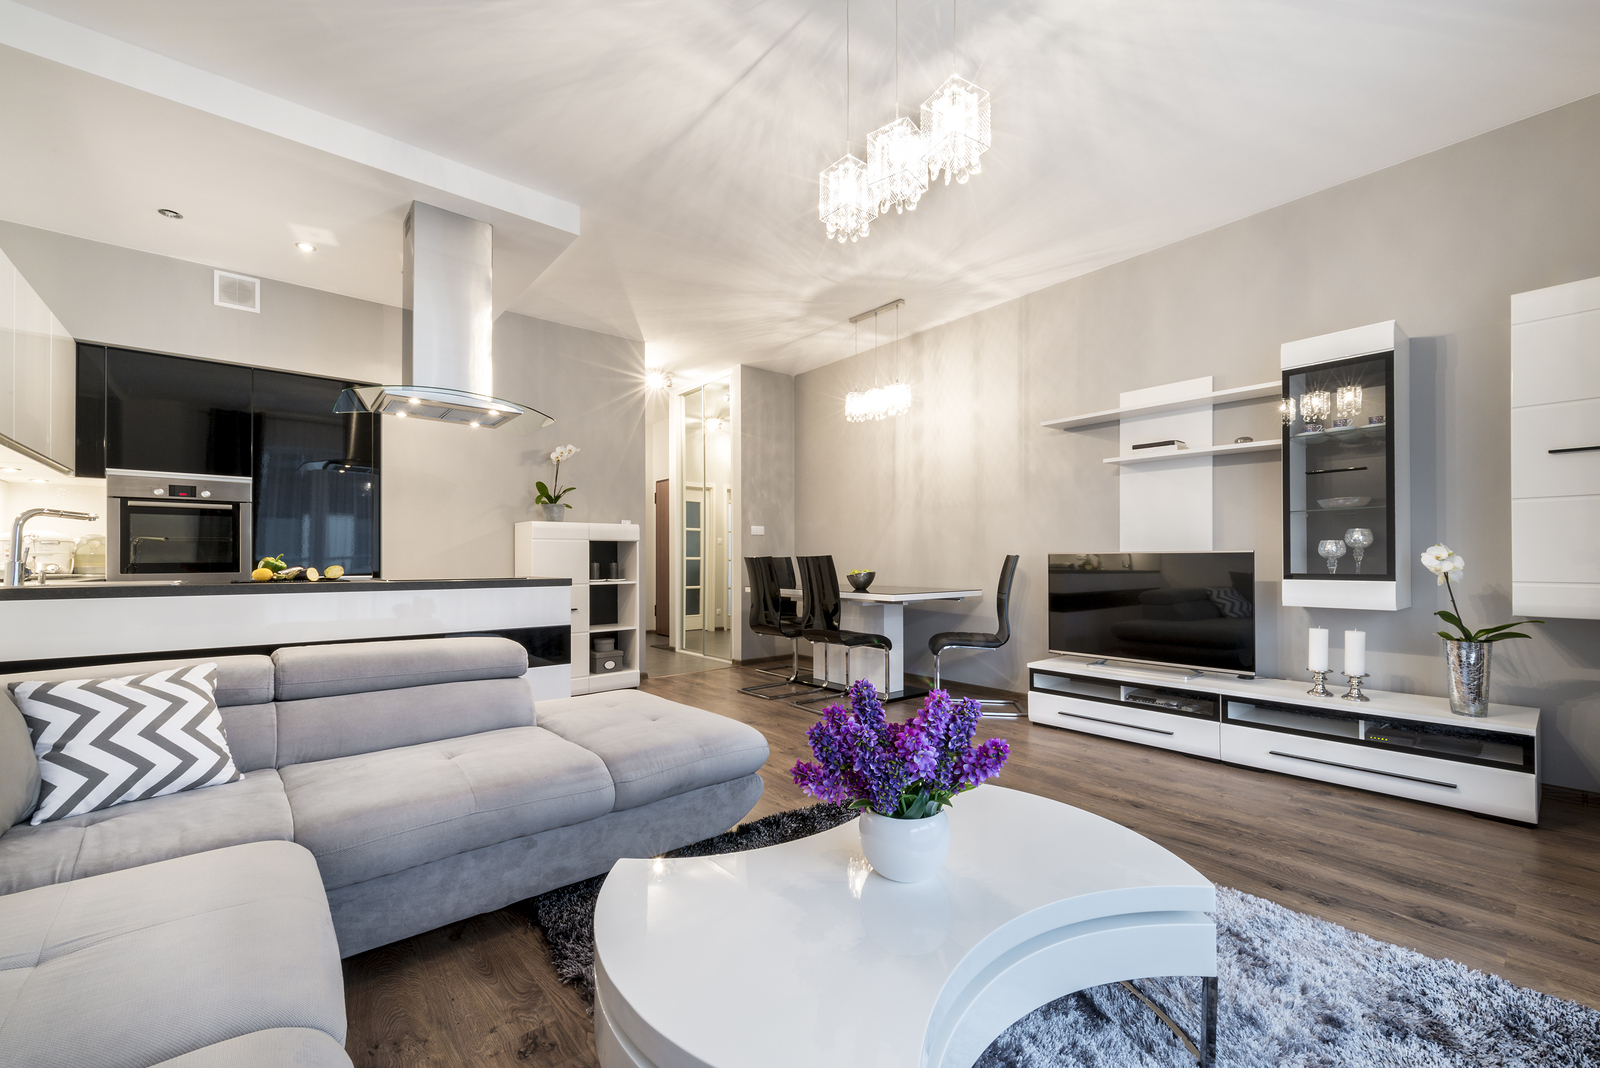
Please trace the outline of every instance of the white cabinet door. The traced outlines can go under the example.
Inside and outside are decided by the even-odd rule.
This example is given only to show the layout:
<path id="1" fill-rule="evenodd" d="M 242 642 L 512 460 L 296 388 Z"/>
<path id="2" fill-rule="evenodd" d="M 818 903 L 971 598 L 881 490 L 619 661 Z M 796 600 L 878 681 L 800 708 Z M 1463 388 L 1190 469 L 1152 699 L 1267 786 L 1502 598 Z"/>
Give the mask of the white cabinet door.
<path id="1" fill-rule="evenodd" d="M 8 260 L 0 254 L 0 434 L 15 440 L 14 417 L 14 357 L 16 316 L 15 299 L 17 272 Z"/>
<path id="2" fill-rule="evenodd" d="M 1513 498 L 1592 495 L 1600 494 L 1600 398 L 1514 409 L 1511 413 L 1511 482 Z"/>
<path id="3" fill-rule="evenodd" d="M 1575 399 L 1600 397 L 1600 309 L 1513 325 L 1511 329 L 1512 351 L 1511 403 L 1513 407 L 1552 403 Z"/>
<path id="4" fill-rule="evenodd" d="M 50 405 L 49 419 L 50 429 L 48 456 L 69 469 L 75 469 L 76 359 L 76 341 L 65 333 L 65 329 L 52 315 Z"/>
<path id="5" fill-rule="evenodd" d="M 1539 583 L 1577 583 L 1600 584 L 1600 539 L 1596 535 L 1600 528 L 1600 496 L 1512 500 L 1513 576 L 1516 582 Z"/>
<path id="6" fill-rule="evenodd" d="M 38 453 L 49 454 L 51 398 L 51 314 L 37 294 L 23 281 L 16 286 L 16 322 L 14 356 L 13 439 Z"/>

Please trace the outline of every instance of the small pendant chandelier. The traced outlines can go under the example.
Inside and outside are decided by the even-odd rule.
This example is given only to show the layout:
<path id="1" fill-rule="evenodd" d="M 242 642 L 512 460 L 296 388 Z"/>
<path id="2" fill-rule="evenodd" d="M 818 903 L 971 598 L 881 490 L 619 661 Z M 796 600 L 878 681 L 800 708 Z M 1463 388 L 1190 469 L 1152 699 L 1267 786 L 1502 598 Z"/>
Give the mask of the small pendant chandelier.
<path id="1" fill-rule="evenodd" d="M 991 145 L 989 92 L 954 74 L 921 105 L 922 128 L 925 140 L 925 159 L 930 181 L 936 180 L 942 170 L 946 186 L 953 176 L 959 184 L 965 184 L 972 175 L 981 173 L 980 157 Z"/>
<path id="2" fill-rule="evenodd" d="M 879 214 L 868 187 L 867 164 L 849 153 L 820 174 L 819 217 L 826 226 L 828 238 L 843 243 L 847 240 L 855 241 L 870 234 L 870 221 Z"/>
<path id="3" fill-rule="evenodd" d="M 828 239 L 856 241 L 870 234 L 870 222 L 879 212 L 870 187 L 867 164 L 849 152 L 850 95 L 849 90 L 850 59 L 849 0 L 846 1 L 846 155 L 821 172 L 819 179 L 819 217 L 825 226 Z"/>
<path id="4" fill-rule="evenodd" d="M 878 215 L 886 215 L 892 206 L 897 212 L 915 209 L 920 198 L 928 189 L 929 179 L 924 159 L 925 149 L 922 133 L 911 118 L 899 116 L 898 5 L 895 1 L 895 83 L 896 119 L 868 135 L 868 182 Z"/>
<path id="5" fill-rule="evenodd" d="M 918 202 L 929 186 L 929 175 L 924 159 L 924 142 L 917 125 L 908 117 L 901 117 L 868 135 L 868 182 L 878 215 L 886 214 L 892 206 L 897 212 L 916 209 Z"/>
<path id="6" fill-rule="evenodd" d="M 990 103 L 989 92 L 954 74 L 921 105 L 921 126 L 924 139 L 924 157 L 929 173 L 930 182 L 937 179 L 942 171 L 947 186 L 953 176 L 959 184 L 965 184 L 972 175 L 981 173 L 980 157 L 991 145 Z M 952 0 L 952 40 L 953 66 L 958 64 L 957 0 Z"/>

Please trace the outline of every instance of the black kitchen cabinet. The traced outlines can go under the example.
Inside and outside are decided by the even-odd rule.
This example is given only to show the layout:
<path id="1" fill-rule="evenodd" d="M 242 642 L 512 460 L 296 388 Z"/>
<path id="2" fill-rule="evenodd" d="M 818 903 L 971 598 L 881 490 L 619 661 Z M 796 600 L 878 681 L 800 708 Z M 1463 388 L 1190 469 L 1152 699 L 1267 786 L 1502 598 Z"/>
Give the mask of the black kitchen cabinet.
<path id="1" fill-rule="evenodd" d="M 368 413 L 336 414 L 332 408 L 346 386 L 367 384 L 153 353 L 85 342 L 78 345 L 76 466 L 79 474 L 103 478 L 107 469 L 246 477 L 253 481 L 252 560 L 282 554 L 287 565 L 323 568 L 336 564 L 352 575 L 379 574 L 380 419 Z"/>
<path id="2" fill-rule="evenodd" d="M 106 464 L 105 426 L 106 420 L 105 346 L 80 342 L 77 347 L 77 386 L 75 424 L 75 454 L 74 473 L 79 477 L 104 478 Z"/>
<path id="3" fill-rule="evenodd" d="M 336 414 L 332 409 L 341 390 L 355 383 L 256 368 L 253 383 L 254 436 L 252 474 L 255 486 L 255 544 L 257 557 L 282 555 L 287 565 L 323 568 L 337 563 L 352 575 L 377 573 L 377 523 L 379 491 L 378 452 L 379 418 L 368 413 Z"/>
<path id="4" fill-rule="evenodd" d="M 247 367 L 109 347 L 105 350 L 105 466 L 110 469 L 248 477 L 251 473 L 251 411 L 252 369 Z"/>

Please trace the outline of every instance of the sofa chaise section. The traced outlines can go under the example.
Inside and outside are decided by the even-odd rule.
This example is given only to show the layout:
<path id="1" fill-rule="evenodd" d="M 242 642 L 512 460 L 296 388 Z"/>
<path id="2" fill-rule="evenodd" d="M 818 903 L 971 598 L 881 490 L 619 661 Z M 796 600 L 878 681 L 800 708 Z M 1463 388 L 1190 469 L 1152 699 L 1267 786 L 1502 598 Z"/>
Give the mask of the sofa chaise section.
<path id="1" fill-rule="evenodd" d="M 342 979 L 336 941 L 316 863 L 304 848 L 284 841 L 234 846 L 0 896 L 0 1065 L 36 1068 L 140 1068 L 175 1060 L 186 1068 L 295 1064 L 347 1067 Z M 284 1051 L 305 1056 L 303 1062 L 279 1057 Z"/>

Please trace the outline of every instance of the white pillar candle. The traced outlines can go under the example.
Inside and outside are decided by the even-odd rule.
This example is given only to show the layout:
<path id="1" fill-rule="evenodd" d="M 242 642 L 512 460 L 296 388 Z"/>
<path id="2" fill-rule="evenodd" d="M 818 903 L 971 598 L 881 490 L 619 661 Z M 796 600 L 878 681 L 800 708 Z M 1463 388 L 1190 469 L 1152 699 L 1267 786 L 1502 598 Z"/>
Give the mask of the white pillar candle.
<path id="1" fill-rule="evenodd" d="M 1329 631 L 1325 628 L 1311 628 L 1309 632 L 1309 651 L 1308 668 L 1313 672 L 1329 670 Z"/>
<path id="2" fill-rule="evenodd" d="M 1366 674 L 1365 656 L 1366 652 L 1366 636 L 1364 631 L 1358 630 L 1347 630 L 1344 635 L 1345 643 L 1345 661 L 1344 674 L 1353 676 Z"/>

